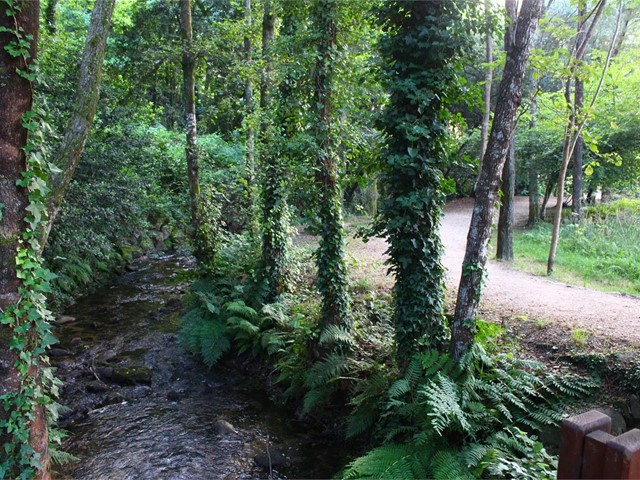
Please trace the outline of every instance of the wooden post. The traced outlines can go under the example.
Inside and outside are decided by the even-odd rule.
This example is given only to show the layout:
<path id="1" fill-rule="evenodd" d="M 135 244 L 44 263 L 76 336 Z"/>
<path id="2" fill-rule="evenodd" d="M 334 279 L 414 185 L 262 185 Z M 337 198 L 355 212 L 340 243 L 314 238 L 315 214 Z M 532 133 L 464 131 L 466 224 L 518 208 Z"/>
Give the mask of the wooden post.
<path id="1" fill-rule="evenodd" d="M 603 478 L 616 479 L 640 479 L 640 429 L 633 429 L 615 438 L 611 439 L 607 442 L 607 446 Z"/>
<path id="2" fill-rule="evenodd" d="M 594 410 L 587 412 L 564 420 L 561 427 L 561 442 L 557 478 L 560 479 L 581 479 L 583 459 L 583 453 L 586 435 L 592 432 L 599 430 L 609 433 L 611 429 L 611 418 L 604 414 Z"/>
<path id="3" fill-rule="evenodd" d="M 615 438 L 614 436 L 601 430 L 597 430 L 587 435 L 584 440 L 583 461 L 581 479 L 600 479 L 604 478 L 604 470 L 607 447 L 607 442 Z"/>

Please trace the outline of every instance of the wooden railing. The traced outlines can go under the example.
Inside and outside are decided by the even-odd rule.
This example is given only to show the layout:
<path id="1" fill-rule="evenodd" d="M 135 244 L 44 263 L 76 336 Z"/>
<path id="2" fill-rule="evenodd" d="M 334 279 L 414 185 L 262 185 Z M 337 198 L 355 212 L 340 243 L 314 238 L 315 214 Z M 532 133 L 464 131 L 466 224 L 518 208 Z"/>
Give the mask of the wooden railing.
<path id="1" fill-rule="evenodd" d="M 558 469 L 558 479 L 640 479 L 640 429 L 633 429 L 616 437 L 611 434 L 611 418 L 601 412 L 593 410 L 564 420 L 561 427 L 561 442 Z"/>

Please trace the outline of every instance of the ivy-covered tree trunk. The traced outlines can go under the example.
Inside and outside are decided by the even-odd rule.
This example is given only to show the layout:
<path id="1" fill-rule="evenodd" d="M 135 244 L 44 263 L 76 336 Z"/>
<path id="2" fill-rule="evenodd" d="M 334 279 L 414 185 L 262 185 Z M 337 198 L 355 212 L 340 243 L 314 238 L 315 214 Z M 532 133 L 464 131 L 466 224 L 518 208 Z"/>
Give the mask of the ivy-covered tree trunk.
<path id="1" fill-rule="evenodd" d="M 285 181 L 286 171 L 282 157 L 275 147 L 273 122 L 271 121 L 273 108 L 271 96 L 271 91 L 273 87 L 272 56 L 271 52 L 275 31 L 276 16 L 272 10 L 271 0 L 265 0 L 262 27 L 262 53 L 264 66 L 261 79 L 260 98 L 261 122 L 260 128 L 261 134 L 261 163 L 263 171 L 262 184 L 263 211 L 262 216 L 262 262 L 264 279 L 267 285 L 267 291 L 266 302 L 272 302 L 287 289 L 288 220 Z"/>
<path id="2" fill-rule="evenodd" d="M 29 202 L 27 188 L 17 185 L 27 167 L 24 149 L 27 143 L 28 133 L 23 124 L 23 116 L 31 109 L 33 97 L 32 83 L 17 72 L 29 73 L 29 67 L 36 55 L 39 24 L 39 0 L 6 2 L 0 5 L 0 28 L 7 30 L 0 33 L 0 205 L 0 307 L 4 315 L 13 306 L 19 304 L 23 282 L 17 271 L 17 256 L 22 244 L 22 233 L 26 227 L 25 219 Z M 8 324 L 3 321 L 0 326 L 0 478 L 16 478 L 23 475 L 43 480 L 50 479 L 49 468 L 48 437 L 46 412 L 43 405 L 18 405 L 20 401 L 31 402 L 29 396 L 21 397 L 28 385 L 23 385 L 21 379 L 27 373 L 17 368 L 19 350 L 14 343 L 27 332 L 16 333 L 17 323 Z M 21 53 L 12 43 L 17 40 L 13 33 L 18 28 L 21 36 L 33 36 Z M 28 466 L 21 463 L 31 448 L 40 464 L 39 468 L 27 470 Z M 34 357 L 29 366 L 30 373 L 37 378 L 39 359 Z M 27 359 L 36 354 L 30 350 L 30 345 L 24 345 L 23 354 Z M 28 431 L 22 430 L 18 425 L 21 420 Z M 29 411 L 33 418 L 21 418 Z"/>
<path id="3" fill-rule="evenodd" d="M 196 245 L 196 255 L 202 258 L 206 253 L 202 251 L 203 247 L 198 240 L 200 232 L 200 214 L 199 210 L 200 192 L 197 146 L 195 88 L 195 78 L 196 56 L 193 50 L 193 38 L 192 19 L 191 0 L 180 0 L 180 23 L 183 42 L 182 61 L 184 100 L 186 132 L 186 151 L 191 213 L 191 225 Z"/>
<path id="4" fill-rule="evenodd" d="M 247 188 L 247 203 L 249 215 L 249 230 L 252 235 L 257 235 L 258 231 L 256 212 L 256 191 L 255 178 L 256 174 L 255 155 L 255 115 L 253 85 L 253 51 L 251 39 L 252 28 L 252 4 L 251 0 L 244 0 L 244 14 L 246 31 L 243 43 L 245 64 L 247 71 L 244 94 L 245 112 L 246 150 L 245 164 Z"/>
<path id="5" fill-rule="evenodd" d="M 321 332 L 331 325 L 349 331 L 351 327 L 350 310 L 350 301 L 348 293 L 348 280 L 344 250 L 344 234 L 342 220 L 341 192 L 338 183 L 338 163 L 335 133 L 333 129 L 333 103 L 335 76 L 335 64 L 338 59 L 337 34 L 338 0 L 318 0 L 313 5 L 312 16 L 313 28 L 317 36 L 317 57 L 314 75 L 314 101 L 317 111 L 317 117 L 315 126 L 316 168 L 315 180 L 318 197 L 317 202 L 321 226 L 321 236 L 319 248 L 317 252 L 317 286 L 322 298 L 322 308 L 320 321 L 318 327 Z M 346 348 L 346 346 L 333 344 L 332 348 Z"/>
<path id="6" fill-rule="evenodd" d="M 543 0 L 524 0 L 515 25 L 514 42 L 507 51 L 506 63 L 500 84 L 492 128 L 479 182 L 478 183 L 458 292 L 454 318 L 451 326 L 452 332 L 450 347 L 450 353 L 455 360 L 459 360 L 473 343 L 476 321 L 476 317 L 487 260 L 487 247 L 491 231 L 493 212 L 496 204 L 501 175 L 515 125 L 517 109 L 521 102 L 523 81 L 526 62 L 529 55 L 531 41 L 540 17 L 543 4 Z M 514 11 L 516 0 L 508 0 Z"/>
<path id="7" fill-rule="evenodd" d="M 50 181 L 51 192 L 47 202 L 49 218 L 41 238 L 41 244 L 44 249 L 50 231 L 82 155 L 86 141 L 90 133 L 98 106 L 102 76 L 102 69 L 108 34 L 110 30 L 112 18 L 116 0 L 96 0 L 92 13 L 91 20 L 84 47 L 80 68 L 75 100 L 73 104 L 73 111 L 62 141 L 53 157 L 53 163 L 62 171 L 52 177 Z"/>
<path id="8" fill-rule="evenodd" d="M 444 315 L 444 268 L 441 262 L 442 248 L 439 231 L 445 196 L 442 190 L 442 169 L 446 156 L 445 147 L 446 123 L 443 118 L 444 102 L 455 80 L 457 59 L 466 43 L 464 36 L 449 27 L 456 21 L 453 1 L 445 0 L 407 2 L 402 0 L 384 3 L 383 18 L 389 22 L 389 30 L 380 45 L 387 70 L 390 101 L 384 110 L 383 126 L 388 138 L 386 157 L 381 183 L 387 198 L 382 202 L 376 231 L 388 238 L 389 263 L 395 276 L 394 295 L 394 321 L 398 363 L 406 366 L 412 353 L 429 348 L 442 349 L 448 336 Z"/>

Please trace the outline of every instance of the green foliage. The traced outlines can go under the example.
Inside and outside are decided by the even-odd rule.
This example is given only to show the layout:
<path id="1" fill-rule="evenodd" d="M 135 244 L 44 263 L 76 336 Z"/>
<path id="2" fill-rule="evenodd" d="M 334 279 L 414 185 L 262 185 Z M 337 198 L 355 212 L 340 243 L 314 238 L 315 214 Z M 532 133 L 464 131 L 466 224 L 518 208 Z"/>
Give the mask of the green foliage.
<path id="1" fill-rule="evenodd" d="M 414 356 L 406 370 L 405 376 L 392 384 L 388 389 L 385 403 L 375 398 L 379 391 L 363 400 L 363 396 L 356 397 L 355 409 L 350 424 L 350 432 L 361 434 L 370 429 L 378 438 L 385 437 L 384 445 L 353 461 L 343 473 L 345 478 L 388 478 L 391 470 L 397 478 L 554 478 L 555 460 L 531 434 L 547 424 L 557 424 L 562 418 L 566 402 L 588 395 L 597 385 L 592 379 L 565 374 L 561 375 L 549 373 L 537 362 L 515 359 L 509 354 L 487 355 L 480 345 L 476 344 L 457 366 L 445 355 L 430 351 Z M 370 408 L 375 405 L 377 416 L 368 411 L 363 416 L 362 411 Z M 384 384 L 376 380 L 377 388 Z"/>
<path id="2" fill-rule="evenodd" d="M 399 362 L 406 363 L 407 353 L 417 349 L 441 348 L 448 336 L 443 310 L 444 292 L 443 288 L 444 270 L 441 261 L 442 247 L 438 232 L 446 190 L 443 182 L 442 169 L 449 154 L 446 148 L 450 118 L 445 109 L 454 96 L 460 56 L 469 40 L 468 34 L 446 27 L 461 22 L 462 14 L 451 1 L 415 2 L 390 1 L 383 4 L 382 15 L 386 35 L 380 42 L 381 52 L 386 63 L 387 85 L 390 92 L 390 104 L 385 108 L 382 123 L 388 139 L 381 181 L 388 196 L 381 206 L 374 233 L 387 236 L 390 245 L 388 250 L 390 270 L 395 276 L 394 295 L 395 305 L 394 320 Z"/>

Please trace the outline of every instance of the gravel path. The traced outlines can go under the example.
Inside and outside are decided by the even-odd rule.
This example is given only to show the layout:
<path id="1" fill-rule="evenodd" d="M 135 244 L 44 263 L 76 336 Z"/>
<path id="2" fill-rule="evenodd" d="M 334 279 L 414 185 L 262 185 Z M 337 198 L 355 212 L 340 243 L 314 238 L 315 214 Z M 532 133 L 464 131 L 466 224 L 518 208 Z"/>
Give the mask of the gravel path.
<path id="1" fill-rule="evenodd" d="M 617 340 L 640 344 L 640 299 L 619 294 L 602 292 L 565 284 L 512 269 L 506 263 L 490 260 L 488 267 L 488 278 L 481 309 L 485 312 L 499 313 L 501 317 L 525 314 L 528 318 L 563 324 Z M 460 199 L 449 203 L 446 208 L 441 232 L 445 248 L 444 264 L 448 270 L 447 281 L 449 288 L 456 289 L 459 281 L 473 203 L 473 199 Z M 376 238 L 363 245 L 350 249 L 356 259 L 382 262 L 387 246 L 385 240 Z M 526 223 L 527 207 L 527 197 L 519 197 L 516 202 L 516 223 L 520 225 Z M 385 284 L 391 281 L 386 277 Z"/>

